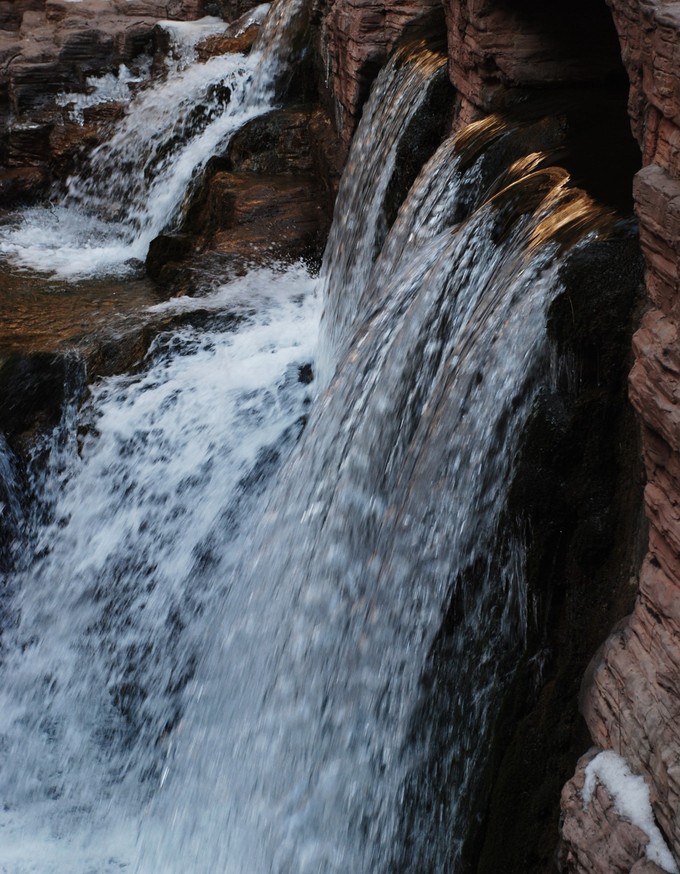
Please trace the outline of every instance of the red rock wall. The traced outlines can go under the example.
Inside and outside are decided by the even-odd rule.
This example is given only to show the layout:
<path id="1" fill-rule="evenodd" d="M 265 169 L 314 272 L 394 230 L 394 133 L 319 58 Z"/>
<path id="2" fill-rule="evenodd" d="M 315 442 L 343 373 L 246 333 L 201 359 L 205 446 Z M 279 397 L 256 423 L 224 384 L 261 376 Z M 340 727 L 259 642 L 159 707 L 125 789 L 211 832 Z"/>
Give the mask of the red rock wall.
<path id="1" fill-rule="evenodd" d="M 330 0 L 322 20 L 320 38 L 320 53 L 324 68 L 323 73 L 326 88 L 333 104 L 336 126 L 345 154 L 360 117 L 362 108 L 373 80 L 385 62 L 390 51 L 409 26 L 440 9 L 440 0 L 337 0 Z"/>
<path id="2" fill-rule="evenodd" d="M 634 612 L 624 625 L 610 637 L 594 661 L 592 679 L 585 688 L 582 707 L 592 738 L 600 747 L 621 752 L 633 769 L 647 780 L 656 817 L 676 858 L 680 858 L 680 553 L 680 344 L 678 339 L 680 283 L 680 4 L 634 0 L 612 0 L 611 5 L 631 83 L 629 107 L 633 129 L 642 149 L 645 166 L 635 178 L 634 195 L 647 271 L 647 289 L 651 305 L 634 339 L 635 364 L 630 377 L 630 396 L 642 425 L 644 462 L 646 471 L 645 507 L 650 529 L 649 549 L 640 573 L 639 590 Z M 573 804 L 563 804 L 566 817 L 563 837 L 574 859 L 566 871 L 589 871 L 583 835 L 594 830 L 593 821 Z M 603 843 L 602 852 L 615 843 Z"/>

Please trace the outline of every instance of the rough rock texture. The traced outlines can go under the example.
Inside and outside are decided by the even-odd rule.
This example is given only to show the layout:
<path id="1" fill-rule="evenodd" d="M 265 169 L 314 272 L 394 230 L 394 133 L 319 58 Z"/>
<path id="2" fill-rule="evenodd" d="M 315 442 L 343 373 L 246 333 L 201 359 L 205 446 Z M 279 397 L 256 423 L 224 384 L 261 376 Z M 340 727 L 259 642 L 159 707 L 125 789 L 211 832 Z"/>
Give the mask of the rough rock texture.
<path id="1" fill-rule="evenodd" d="M 331 0 L 325 7 L 320 33 L 320 53 L 322 60 L 325 86 L 332 100 L 336 125 L 344 151 L 346 151 L 361 114 L 362 108 L 373 81 L 394 46 L 407 31 L 438 16 L 441 6 L 439 0 L 339 0 Z"/>
<path id="2" fill-rule="evenodd" d="M 466 101 L 478 110 L 496 109 L 525 95 L 527 87 L 555 85 L 561 86 L 602 81 L 620 68 L 618 47 L 606 6 L 581 0 L 567 4 L 558 2 L 549 4 L 530 0 L 515 4 L 504 0 L 445 0 L 449 51 L 449 66 L 452 82 Z"/>
<path id="3" fill-rule="evenodd" d="M 583 809 L 582 795 L 585 779 L 585 768 L 599 750 L 594 749 L 580 759 L 575 776 L 563 789 L 561 803 L 564 820 L 559 858 L 560 869 L 570 874 L 586 870 L 595 874 L 660 874 L 664 870 L 646 857 L 646 848 L 649 839 L 646 833 L 620 816 L 605 787 L 598 783 L 587 810 Z"/>

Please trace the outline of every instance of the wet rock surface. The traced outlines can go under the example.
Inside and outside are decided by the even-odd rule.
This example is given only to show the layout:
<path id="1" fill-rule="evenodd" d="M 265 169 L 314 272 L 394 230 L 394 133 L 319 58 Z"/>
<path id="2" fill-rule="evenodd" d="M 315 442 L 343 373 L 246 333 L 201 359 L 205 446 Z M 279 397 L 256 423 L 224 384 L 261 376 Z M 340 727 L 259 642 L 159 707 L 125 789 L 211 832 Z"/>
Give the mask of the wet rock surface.
<path id="1" fill-rule="evenodd" d="M 0 183 L 5 207 L 34 200 L 46 192 L 51 181 L 71 171 L 76 156 L 102 141 L 121 112 L 117 105 L 91 107 L 85 118 L 74 120 L 69 105 L 60 105 L 60 96 L 67 94 L 87 94 L 93 90 L 87 78 L 117 73 L 122 64 L 134 71 L 164 46 L 157 22 L 166 19 L 195 19 L 207 13 L 203 0 L 85 0 L 74 4 L 63 0 L 15 0 L 10 4 L 0 5 Z"/>
<path id="2" fill-rule="evenodd" d="M 173 288 L 187 287 L 191 276 L 220 269 L 236 273 L 246 264 L 305 259 L 314 263 L 321 257 L 330 223 L 340 170 L 335 137 L 330 121 L 320 108 L 301 106 L 275 110 L 249 123 L 234 136 L 225 155 L 213 159 L 204 172 L 202 181 L 186 210 L 184 220 L 176 233 L 162 235 L 151 243 L 147 260 L 147 271 L 152 278 Z"/>

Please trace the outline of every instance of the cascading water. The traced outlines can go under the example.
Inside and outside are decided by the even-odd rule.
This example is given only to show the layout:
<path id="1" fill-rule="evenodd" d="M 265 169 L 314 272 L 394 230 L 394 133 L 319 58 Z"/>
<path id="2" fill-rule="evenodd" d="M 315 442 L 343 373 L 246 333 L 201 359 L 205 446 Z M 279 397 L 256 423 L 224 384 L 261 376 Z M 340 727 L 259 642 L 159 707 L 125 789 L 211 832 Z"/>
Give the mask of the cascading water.
<path id="1" fill-rule="evenodd" d="M 398 148 L 408 125 L 426 101 L 433 85 L 446 71 L 446 56 L 422 48 L 419 52 L 412 47 L 407 47 L 396 53 L 377 78 L 355 135 L 335 207 L 334 219 L 325 253 L 321 276 L 326 306 L 323 321 L 324 340 L 319 368 L 321 381 L 326 384 L 330 379 L 339 336 L 347 333 L 349 324 L 356 313 L 357 298 L 380 251 L 388 230 L 385 219 L 385 201 L 395 169 Z"/>
<path id="2" fill-rule="evenodd" d="M 8 609 L 0 653 L 0 870 L 5 874 L 100 874 L 129 869 L 140 874 L 285 874 L 456 870 L 494 714 L 523 646 L 529 617 L 521 538 L 502 524 L 519 438 L 547 368 L 546 311 L 559 291 L 559 252 L 605 224 L 602 214 L 538 153 L 511 163 L 491 188 L 475 155 L 505 127 L 493 118 L 443 143 L 419 175 L 390 229 L 383 217 L 399 137 L 443 63 L 442 57 L 426 51 L 404 64 L 403 54 L 379 78 L 354 145 L 320 284 L 300 268 L 256 271 L 202 300 L 180 299 L 164 306 L 185 311 L 194 324 L 158 338 L 140 372 L 96 383 L 81 411 L 73 404 L 49 441 L 49 466 L 33 470 L 34 512 L 23 524 L 24 555 L 7 574 Z M 457 667 L 444 732 L 430 718 L 427 675 L 444 612 L 451 616 L 447 655 Z M 123 257 L 151 225 L 132 203 Z M 276 15 L 266 27 L 272 56 L 280 59 L 285 20 Z M 326 390 L 311 403 L 309 362 L 322 358 Z M 182 147 L 167 166 L 160 157 L 148 174 L 153 192 L 170 166 L 182 166 Z M 316 353 L 321 301 L 313 292 L 324 286 L 324 349 Z M 200 142 L 216 124 L 223 137 L 236 115 L 207 120 Z M 213 82 L 207 65 L 180 74 Z M 105 190 L 83 198 L 105 208 Z M 436 780 L 428 764 L 443 748 Z M 239 119 L 253 104 L 243 97 Z"/>
<path id="3" fill-rule="evenodd" d="M 77 420 L 73 408 L 53 439 L 50 468 L 39 476 L 39 516 L 24 536 L 35 559 L 12 577 L 14 613 L 21 621 L 4 632 L 0 721 L 1 769 L 0 870 L 4 872 L 107 872 L 129 862 L 144 804 L 159 782 L 177 719 L 181 696 L 201 652 L 201 639 L 228 587 L 231 550 L 237 548 L 241 524 L 301 426 L 309 391 L 299 369 L 311 360 L 319 307 L 311 293 L 314 283 L 302 269 L 280 274 L 258 271 L 199 302 L 181 301 L 169 306 L 188 312 L 198 307 L 201 326 L 158 338 L 142 375 L 109 379 L 97 385 Z"/>
<path id="4" fill-rule="evenodd" d="M 305 3 L 297 0 L 275 4 L 250 55 L 224 54 L 202 63 L 192 63 L 196 41 L 206 33 L 205 25 L 169 26 L 175 44 L 165 78 L 136 94 L 110 140 L 95 149 L 79 172 L 68 180 L 65 192 L 57 195 L 53 204 L 24 211 L 19 226 L 0 227 L 0 252 L 20 267 L 30 268 L 69 278 L 127 271 L 145 259 L 150 241 L 175 221 L 189 186 L 207 162 L 244 123 L 271 108 L 277 77 Z M 266 9 L 258 7 L 261 16 Z"/>
<path id="5" fill-rule="evenodd" d="M 319 404 L 270 501 L 266 514 L 225 601 L 214 644 L 196 678 L 202 706 L 189 711 L 141 845 L 149 841 L 140 871 L 216 870 L 321 872 L 455 869 L 471 785 L 483 759 L 493 711 L 523 643 L 527 613 L 520 544 L 496 556 L 494 546 L 519 435 L 546 362 L 545 312 L 558 289 L 555 232 L 591 227 L 600 217 L 588 201 L 567 191 L 563 173 L 539 170 L 513 183 L 457 230 L 445 229 L 412 249 L 388 284 L 387 304 L 360 314 L 351 349 Z M 450 753 L 447 812 L 430 811 L 437 823 L 436 867 L 429 867 L 433 851 L 415 839 L 404 849 L 404 820 L 415 815 L 429 842 L 426 808 L 404 810 L 404 800 L 428 745 L 410 745 L 422 677 L 444 605 L 454 596 L 460 600 L 459 626 L 452 649 L 462 678 L 450 717 L 456 741 Z M 447 143 L 413 191 L 417 203 L 450 156 Z M 461 576 L 475 565 L 482 568 L 469 591 L 462 589 Z M 495 241 L 509 209 L 517 219 L 511 231 Z M 172 821 L 174 834 L 159 833 L 158 824 Z"/>

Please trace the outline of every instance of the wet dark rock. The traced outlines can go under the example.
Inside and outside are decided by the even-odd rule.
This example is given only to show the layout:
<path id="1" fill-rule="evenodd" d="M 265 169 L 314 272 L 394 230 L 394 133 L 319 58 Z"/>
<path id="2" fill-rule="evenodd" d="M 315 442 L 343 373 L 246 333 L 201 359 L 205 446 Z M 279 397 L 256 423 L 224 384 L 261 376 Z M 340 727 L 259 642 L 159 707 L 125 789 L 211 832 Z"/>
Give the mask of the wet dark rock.
<path id="1" fill-rule="evenodd" d="M 287 108 L 273 111 L 250 122 L 237 132 L 230 143 L 227 155 L 234 172 L 249 172 L 269 175 L 280 174 L 311 173 L 316 169 L 313 155 L 310 128 L 312 113 L 306 108 Z"/>
<path id="2" fill-rule="evenodd" d="M 53 121 L 49 120 L 44 122 L 35 122 L 12 124 L 9 129 L 7 140 L 7 161 L 10 166 L 28 166 L 36 164 L 46 164 L 49 160 L 51 155 L 50 142 L 50 136 L 54 125 Z"/>
<path id="3" fill-rule="evenodd" d="M 260 4 L 260 0 L 214 0 L 215 11 L 228 22 L 232 22 L 236 20 L 246 13 Z"/>
<path id="4" fill-rule="evenodd" d="M 0 200 L 5 208 L 16 206 L 32 202 L 44 194 L 48 189 L 50 178 L 49 169 L 45 166 L 38 166 L 34 165 L 28 167 L 0 168 Z"/>
<path id="5" fill-rule="evenodd" d="M 115 103 L 109 103 L 87 108 L 83 113 L 83 123 L 60 118 L 51 129 L 49 140 L 49 149 L 53 171 L 59 178 L 76 169 L 78 157 L 102 143 L 110 133 L 117 119 L 121 117 L 123 110 L 122 105 Z"/>
<path id="6" fill-rule="evenodd" d="M 300 367 L 298 373 L 298 381 L 303 384 L 309 384 L 313 381 L 314 377 L 312 366 L 311 364 L 305 364 Z"/>
<path id="7" fill-rule="evenodd" d="M 183 261 L 193 250 L 193 241 L 191 235 L 179 233 L 164 234 L 157 237 L 151 242 L 145 264 L 147 274 L 153 279 L 158 280 L 161 276 L 161 270 L 165 265 Z"/>
<path id="8" fill-rule="evenodd" d="M 12 66 L 9 78 L 9 94 L 11 106 L 14 113 L 18 115 L 31 110 L 40 109 L 53 105 L 54 99 L 60 93 L 78 89 L 80 82 L 78 74 L 74 69 L 65 68 L 57 62 L 34 64 L 17 64 Z"/>
<path id="9" fill-rule="evenodd" d="M 279 257 L 294 259 L 302 255 L 318 252 L 324 243 L 330 220 L 319 204 L 317 180 L 311 176 L 278 174 L 271 176 L 220 172 L 210 180 L 209 189 L 201 207 L 191 212 L 192 229 L 200 234 L 202 247 L 222 252 L 238 252 L 255 259 L 261 253 L 269 253 Z"/>
<path id="10" fill-rule="evenodd" d="M 553 870 L 561 787 L 573 771 L 573 762 L 590 741 L 578 708 L 581 679 L 603 630 L 631 609 L 635 595 L 636 573 L 644 548 L 644 525 L 642 519 L 642 472 L 639 461 L 639 436 L 632 410 L 626 402 L 626 377 L 630 363 L 629 338 L 641 304 L 643 276 L 638 240 L 633 237 L 592 243 L 566 257 L 560 276 L 565 290 L 554 302 L 549 313 L 549 332 L 563 366 L 556 374 L 554 389 L 540 396 L 530 419 L 513 480 L 509 508 L 511 516 L 522 519 L 528 548 L 527 567 L 531 601 L 536 618 L 527 654 L 498 725 L 497 771 L 480 841 L 471 845 L 472 870 L 481 874 Z"/>
<path id="11" fill-rule="evenodd" d="M 17 353 L 6 359 L 0 368 L 0 417 L 5 435 L 10 442 L 22 433 L 37 427 L 43 429 L 56 425 L 60 417 L 68 379 L 69 363 L 64 355 L 43 353 L 23 355 Z"/>
<path id="12" fill-rule="evenodd" d="M 109 33 L 96 30 L 79 30 L 65 36 L 59 52 L 59 63 L 66 66 L 74 65 L 78 69 L 82 78 L 95 72 L 100 73 L 115 62 L 115 46 L 113 36 Z"/>
<path id="13" fill-rule="evenodd" d="M 273 111 L 245 125 L 232 140 L 226 154 L 210 161 L 187 209 L 178 233 L 166 234 L 151 243 L 147 260 L 147 272 L 157 281 L 177 289 L 185 286 L 196 267 L 190 263 L 198 255 L 208 273 L 219 263 L 232 275 L 238 265 L 304 258 L 314 261 L 320 257 L 330 224 L 339 170 L 336 146 L 331 124 L 322 110 L 305 107 L 290 107 Z"/>

